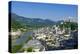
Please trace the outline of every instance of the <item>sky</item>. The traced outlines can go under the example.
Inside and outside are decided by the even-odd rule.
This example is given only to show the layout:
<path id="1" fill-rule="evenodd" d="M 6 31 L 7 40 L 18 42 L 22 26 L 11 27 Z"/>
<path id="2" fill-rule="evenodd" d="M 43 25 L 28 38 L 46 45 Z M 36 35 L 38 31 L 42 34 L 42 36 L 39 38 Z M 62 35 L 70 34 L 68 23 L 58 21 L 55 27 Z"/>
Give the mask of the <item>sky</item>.
<path id="1" fill-rule="evenodd" d="M 69 17 L 73 18 L 77 18 L 78 17 L 77 14 L 78 10 L 77 12 L 78 8 L 77 5 L 72 5 L 60 4 L 56 4 L 44 3 L 40 3 L 26 2 L 12 1 L 11 6 L 11 12 L 21 16 L 31 18 L 35 18 L 48 19 L 55 21 L 62 20 L 64 18 L 71 18 Z"/>

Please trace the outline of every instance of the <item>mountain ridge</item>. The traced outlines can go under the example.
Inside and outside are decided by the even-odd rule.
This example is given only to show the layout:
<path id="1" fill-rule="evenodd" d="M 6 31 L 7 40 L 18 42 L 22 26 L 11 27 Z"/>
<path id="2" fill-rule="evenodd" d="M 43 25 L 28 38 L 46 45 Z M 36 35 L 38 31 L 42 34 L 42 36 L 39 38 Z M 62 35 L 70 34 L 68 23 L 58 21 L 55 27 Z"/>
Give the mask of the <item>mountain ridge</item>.
<path id="1" fill-rule="evenodd" d="M 36 18 L 31 18 L 20 16 L 14 13 L 10 13 L 11 17 L 11 21 L 13 22 L 13 20 L 19 22 L 20 22 L 20 24 L 26 25 L 32 27 L 40 27 L 47 26 L 51 26 L 55 24 L 55 22 L 48 19 L 44 19 Z"/>

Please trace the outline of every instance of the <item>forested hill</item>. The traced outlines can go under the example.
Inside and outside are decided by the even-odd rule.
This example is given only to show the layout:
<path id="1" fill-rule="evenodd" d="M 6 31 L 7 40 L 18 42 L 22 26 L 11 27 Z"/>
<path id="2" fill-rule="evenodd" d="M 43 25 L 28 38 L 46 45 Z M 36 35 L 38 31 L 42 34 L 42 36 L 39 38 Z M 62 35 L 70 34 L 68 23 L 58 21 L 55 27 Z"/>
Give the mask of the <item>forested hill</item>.
<path id="1" fill-rule="evenodd" d="M 35 28 L 47 26 L 51 26 L 55 24 L 56 23 L 48 19 L 43 20 L 45 19 L 35 18 L 29 18 L 20 16 L 13 13 L 11 13 L 11 25 L 13 28 L 17 28 L 26 27 L 24 28 L 28 27 Z"/>

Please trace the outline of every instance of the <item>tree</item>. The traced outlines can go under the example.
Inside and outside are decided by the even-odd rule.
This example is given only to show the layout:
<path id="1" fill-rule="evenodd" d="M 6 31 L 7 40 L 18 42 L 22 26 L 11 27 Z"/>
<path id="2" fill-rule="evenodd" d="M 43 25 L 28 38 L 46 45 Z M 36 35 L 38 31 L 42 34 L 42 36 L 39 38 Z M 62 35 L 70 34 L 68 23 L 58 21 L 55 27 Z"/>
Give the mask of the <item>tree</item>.
<path id="1" fill-rule="evenodd" d="M 27 47 L 27 52 L 32 52 L 33 50 L 32 46 L 31 48 L 30 46 L 28 49 Z"/>

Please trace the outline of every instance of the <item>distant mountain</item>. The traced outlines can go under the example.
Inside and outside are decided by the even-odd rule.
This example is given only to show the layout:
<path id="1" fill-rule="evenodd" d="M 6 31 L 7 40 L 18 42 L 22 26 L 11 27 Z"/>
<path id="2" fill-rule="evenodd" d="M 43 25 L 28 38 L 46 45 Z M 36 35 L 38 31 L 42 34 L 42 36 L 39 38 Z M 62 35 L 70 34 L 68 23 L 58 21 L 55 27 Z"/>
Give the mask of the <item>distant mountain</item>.
<path id="1" fill-rule="evenodd" d="M 13 13 L 11 13 L 11 21 L 16 20 L 16 21 L 22 23 L 20 24 L 26 25 L 32 27 L 34 27 L 37 26 L 35 27 L 39 26 L 37 27 L 42 26 L 51 26 L 55 24 L 55 22 L 48 19 L 43 20 L 45 19 L 35 18 L 31 18 L 23 17 Z"/>

